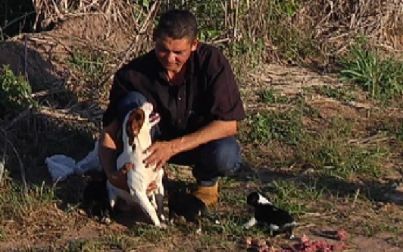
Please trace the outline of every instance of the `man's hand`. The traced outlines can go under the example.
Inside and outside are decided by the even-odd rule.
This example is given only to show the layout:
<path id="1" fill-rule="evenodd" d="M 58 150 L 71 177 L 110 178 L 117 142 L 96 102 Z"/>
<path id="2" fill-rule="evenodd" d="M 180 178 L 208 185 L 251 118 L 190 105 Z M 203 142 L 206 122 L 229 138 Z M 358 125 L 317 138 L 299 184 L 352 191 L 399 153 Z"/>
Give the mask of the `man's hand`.
<path id="1" fill-rule="evenodd" d="M 156 169 L 162 168 L 165 164 L 171 157 L 175 155 L 175 152 L 172 143 L 168 141 L 157 141 L 149 147 L 146 151 L 148 154 L 147 158 L 145 158 L 143 162 L 146 166 L 147 167 L 152 165 L 156 165 Z"/>
<path id="2" fill-rule="evenodd" d="M 119 171 L 116 171 L 108 177 L 108 179 L 112 185 L 123 190 L 128 191 L 129 191 L 129 188 L 127 184 L 127 172 L 131 169 L 135 169 L 135 168 L 134 164 L 130 163 L 126 163 Z M 153 182 L 152 182 L 148 185 L 147 192 L 148 193 L 157 189 L 157 185 L 154 180 Z"/>
<path id="3" fill-rule="evenodd" d="M 130 163 L 126 163 L 120 170 L 116 171 L 115 171 L 108 176 L 108 180 L 109 180 L 111 184 L 118 188 L 128 191 L 129 191 L 129 188 L 127 184 L 127 172 L 131 169 L 135 169 L 134 164 Z"/>

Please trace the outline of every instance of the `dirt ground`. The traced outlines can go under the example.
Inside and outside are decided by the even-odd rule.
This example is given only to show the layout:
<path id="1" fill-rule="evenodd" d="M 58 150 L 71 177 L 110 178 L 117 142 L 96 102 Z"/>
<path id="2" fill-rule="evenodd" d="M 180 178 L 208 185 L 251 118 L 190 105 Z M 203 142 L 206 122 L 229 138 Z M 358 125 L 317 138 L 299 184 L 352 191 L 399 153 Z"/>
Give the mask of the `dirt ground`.
<path id="1" fill-rule="evenodd" d="M 320 129 L 328 119 L 339 116 L 355 122 L 358 140 L 378 141 L 392 147 L 390 159 L 384 167 L 388 174 L 374 181 L 354 180 L 344 183 L 339 182 L 328 189 L 331 193 L 315 202 L 303 202 L 315 205 L 315 211 L 303 213 L 297 220 L 301 224 L 294 233 L 298 236 L 308 235 L 312 239 L 325 239 L 314 234 L 311 230 L 346 230 L 349 234 L 345 251 L 403 251 L 403 208 L 403 189 L 384 190 L 390 183 L 403 180 L 403 148 L 392 139 L 370 133 L 387 118 L 398 123 L 403 121 L 402 107 L 379 108 L 377 104 L 367 98 L 363 92 L 356 91 L 356 100 L 349 102 L 341 101 L 306 90 L 310 87 L 330 86 L 335 88 L 344 86 L 335 75 L 318 73 L 307 68 L 274 64 L 264 64 L 249 72 L 248 79 L 240 86 L 247 113 L 253 115 L 263 108 L 271 110 L 282 110 L 287 104 L 263 104 L 259 99 L 259 91 L 270 88 L 289 98 L 303 96 L 308 105 L 317 110 L 319 121 L 308 120 L 304 122 L 310 129 Z M 90 97 L 80 94 L 76 79 L 65 60 L 76 49 L 96 44 L 98 50 L 113 51 L 113 55 L 123 56 L 129 45 L 130 36 L 115 33 L 111 27 L 108 33 L 103 32 L 104 20 L 100 17 L 90 17 L 95 20 L 71 20 L 53 31 L 40 34 L 30 34 L 26 39 L 23 35 L 0 44 L 0 64 L 10 64 L 12 68 L 21 72 L 27 71 L 30 80 L 37 84 L 37 89 L 48 90 L 41 101 L 50 100 L 50 107 L 43 101 L 43 107 L 39 109 L 34 120 L 30 125 L 35 124 L 38 135 L 42 136 L 51 128 L 51 135 L 66 134 L 64 139 L 47 138 L 35 141 L 36 146 L 49 145 L 38 148 L 27 176 L 29 181 L 39 186 L 44 177 L 47 185 L 51 186 L 50 177 L 43 162 L 46 156 L 60 152 L 80 160 L 92 148 L 93 140 L 97 137 L 102 113 L 106 103 L 106 95 L 97 91 Z M 242 236 L 236 227 L 210 224 L 201 235 L 185 226 L 161 231 L 146 228 L 121 214 L 108 226 L 85 215 L 78 206 L 86 178 L 74 175 L 55 187 L 57 201 L 30 209 L 25 209 L 28 214 L 21 220 L 11 220 L 1 221 L 3 227 L 0 242 L 0 251 L 22 250 L 43 251 L 58 251 L 61 247 L 68 251 L 245 251 Z M 255 188 L 263 188 L 274 180 L 301 181 L 309 178 L 309 167 L 274 167 L 270 160 L 282 156 L 285 160 L 290 153 L 284 146 L 256 147 L 245 142 L 243 149 L 245 158 L 257 174 L 257 178 L 226 180 L 222 182 L 222 199 L 216 211 L 219 219 L 225 222 L 229 216 L 237 216 L 236 224 L 248 218 L 245 210 L 233 207 L 232 200 L 243 198 L 243 194 Z M 189 169 L 172 169 L 169 174 L 173 179 L 192 182 Z M 69 139 L 75 132 L 77 125 L 84 126 L 79 129 L 85 136 L 79 142 Z M 269 241 L 276 248 L 293 242 L 277 237 Z M 372 190 L 378 189 L 378 197 L 370 197 Z M 111 64 L 108 72 L 114 70 L 118 64 Z M 104 244 L 100 248 L 88 241 Z M 27 47 L 29 55 L 26 61 L 24 52 Z M 90 90 L 96 90 L 96 86 L 85 86 Z M 257 231 L 256 237 L 266 237 Z M 221 228 L 229 228 L 222 232 L 215 231 Z M 133 232 L 133 225 L 139 225 Z M 91 34 L 84 31 L 90 28 Z M 61 103 L 62 94 L 66 96 Z M 95 24 L 90 27 L 86 23 Z"/>

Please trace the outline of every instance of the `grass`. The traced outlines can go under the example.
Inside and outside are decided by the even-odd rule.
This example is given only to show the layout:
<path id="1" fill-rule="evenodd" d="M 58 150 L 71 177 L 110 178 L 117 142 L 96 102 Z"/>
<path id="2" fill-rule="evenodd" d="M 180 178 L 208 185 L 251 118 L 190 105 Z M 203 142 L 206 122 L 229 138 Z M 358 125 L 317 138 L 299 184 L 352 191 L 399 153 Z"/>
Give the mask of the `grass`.
<path id="1" fill-rule="evenodd" d="M 38 208 L 55 201 L 54 189 L 49 188 L 43 184 L 39 186 L 34 185 L 30 188 L 26 194 L 23 192 L 23 188 L 15 182 L 11 181 L 5 185 L 4 190 L 8 193 L 1 192 L 0 203 L 0 220 L 12 220 L 23 221 L 26 215 L 31 212 Z"/>
<path id="2" fill-rule="evenodd" d="M 293 181 L 281 180 L 275 180 L 269 185 L 268 190 L 270 190 L 271 199 L 273 203 L 281 208 L 285 209 L 293 214 L 297 215 L 301 215 L 309 211 L 311 206 L 308 205 L 307 202 L 314 202 L 319 199 L 323 197 L 323 193 L 324 189 L 317 186 L 316 183 L 307 184 L 305 183 L 298 183 Z"/>
<path id="3" fill-rule="evenodd" d="M 355 83 L 361 87 L 366 91 L 368 91 L 371 97 L 380 100 L 386 101 L 403 95 L 403 62 L 392 58 L 387 58 L 383 59 L 374 52 L 366 49 L 359 45 L 356 45 L 344 59 L 342 62 L 343 68 L 340 73 L 343 80 Z"/>
<path id="4" fill-rule="evenodd" d="M 250 116 L 247 120 L 249 130 L 244 137 L 245 137 L 244 141 L 253 143 L 258 144 L 266 144 L 273 140 L 278 140 L 284 142 L 288 144 L 293 145 L 297 144 L 300 139 L 302 135 L 302 129 L 301 112 L 297 110 L 287 110 L 289 111 L 281 112 L 266 111 Z"/>
<path id="5" fill-rule="evenodd" d="M 348 178 L 355 175 L 370 176 L 379 176 L 382 158 L 387 155 L 387 151 L 378 146 L 372 147 L 365 147 L 354 144 L 350 144 L 348 140 L 352 138 L 352 124 L 345 120 L 334 118 L 329 127 L 322 132 L 305 135 L 304 139 L 300 142 L 297 154 L 297 162 L 311 165 L 318 171 L 334 176 L 339 176 L 343 178 Z"/>
<path id="6" fill-rule="evenodd" d="M 106 53 L 93 50 L 89 51 L 85 50 L 75 50 L 70 56 L 68 60 L 68 64 L 75 74 L 76 80 L 75 80 L 79 85 L 76 90 L 79 94 L 77 95 L 87 98 L 92 97 L 96 97 L 100 96 L 106 98 L 106 94 L 108 93 L 108 85 L 102 82 L 105 75 L 110 68 L 110 64 L 108 64 L 108 56 Z"/>
<path id="7" fill-rule="evenodd" d="M 356 98 L 350 87 L 342 86 L 338 87 L 334 87 L 327 85 L 323 85 L 325 86 L 316 86 L 305 89 L 306 91 L 310 92 L 311 90 L 316 93 L 324 96 L 338 100 L 343 102 L 347 102 L 354 101 Z"/>
<path id="8" fill-rule="evenodd" d="M 259 95 L 258 93 L 261 102 L 268 104 L 272 104 L 281 103 L 281 104 L 286 103 L 290 100 L 289 99 L 287 96 L 279 95 L 277 90 L 270 88 L 269 89 L 265 89 L 259 92 Z"/>

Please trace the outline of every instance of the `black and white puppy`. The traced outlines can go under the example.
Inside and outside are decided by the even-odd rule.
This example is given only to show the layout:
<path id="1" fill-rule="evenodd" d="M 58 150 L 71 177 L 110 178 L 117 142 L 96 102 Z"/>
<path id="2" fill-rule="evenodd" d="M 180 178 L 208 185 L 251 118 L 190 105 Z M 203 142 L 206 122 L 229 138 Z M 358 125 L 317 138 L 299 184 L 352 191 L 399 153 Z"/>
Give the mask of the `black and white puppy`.
<path id="1" fill-rule="evenodd" d="M 83 200 L 82 205 L 88 216 L 97 218 L 101 222 L 107 224 L 111 222 L 111 218 L 112 210 L 110 206 L 108 198 L 108 194 L 106 184 L 106 176 L 99 175 L 101 176 L 93 177 L 91 179 L 87 184 L 84 190 L 83 195 Z"/>
<path id="2" fill-rule="evenodd" d="M 183 216 L 187 222 L 192 222 L 200 225 L 200 218 L 207 208 L 205 204 L 199 199 L 193 195 L 189 193 L 177 191 L 168 193 L 168 198 L 169 218 L 170 222 L 173 222 L 174 218 L 178 216 Z"/>
<path id="3" fill-rule="evenodd" d="M 244 226 L 247 230 L 256 224 L 264 224 L 268 226 L 272 237 L 281 233 L 286 233 L 291 240 L 294 237 L 292 233 L 293 229 L 297 224 L 291 214 L 284 210 L 276 207 L 269 201 L 267 197 L 258 192 L 251 192 L 247 197 L 247 204 L 254 208 L 254 215 Z"/>

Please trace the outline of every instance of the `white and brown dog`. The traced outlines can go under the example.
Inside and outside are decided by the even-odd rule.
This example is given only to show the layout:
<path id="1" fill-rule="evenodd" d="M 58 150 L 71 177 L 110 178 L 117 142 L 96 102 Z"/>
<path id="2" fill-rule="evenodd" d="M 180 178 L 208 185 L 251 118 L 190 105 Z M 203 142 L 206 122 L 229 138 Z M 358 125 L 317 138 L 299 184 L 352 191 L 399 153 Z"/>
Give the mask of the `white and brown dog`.
<path id="1" fill-rule="evenodd" d="M 151 130 L 159 121 L 159 119 L 150 122 L 150 116 L 153 110 L 152 103 L 145 103 L 140 107 L 132 110 L 127 113 L 124 120 L 122 128 L 123 152 L 118 156 L 117 163 L 118 170 L 128 163 L 134 164 L 134 169 L 130 169 L 127 174 L 127 183 L 129 188 L 129 192 L 113 186 L 108 180 L 107 184 L 109 201 L 112 209 L 115 205 L 118 197 L 124 199 L 127 203 L 132 205 L 136 203 L 148 214 L 155 226 L 161 226 L 160 219 L 164 221 L 162 201 L 164 190 L 162 182 L 163 174 L 163 169 L 157 169 L 154 167 L 145 167 L 143 161 L 147 156 L 146 150 L 152 143 L 151 134 Z M 146 190 L 151 183 L 158 185 L 156 190 L 149 192 Z"/>

